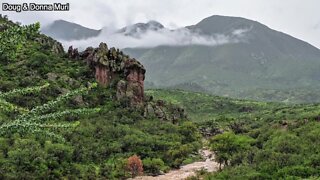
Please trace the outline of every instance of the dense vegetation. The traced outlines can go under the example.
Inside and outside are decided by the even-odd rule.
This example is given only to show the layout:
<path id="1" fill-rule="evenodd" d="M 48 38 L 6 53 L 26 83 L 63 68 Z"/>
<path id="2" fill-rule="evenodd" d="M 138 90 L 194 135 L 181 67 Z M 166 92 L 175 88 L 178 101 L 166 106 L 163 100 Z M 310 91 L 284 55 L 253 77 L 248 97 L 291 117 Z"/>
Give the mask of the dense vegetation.
<path id="1" fill-rule="evenodd" d="M 113 97 L 114 93 L 112 89 L 99 86 L 91 90 L 87 94 L 79 95 L 75 89 L 92 85 L 94 80 L 92 73 L 85 63 L 68 59 L 63 52 L 59 52 L 58 42 L 38 33 L 39 25 L 20 26 L 7 20 L 7 18 L 0 18 L 0 30 L 1 44 L 5 38 L 7 42 L 0 45 L 1 50 L 0 61 L 0 90 L 2 94 L 0 108 L 0 124 L 1 128 L 21 126 L 17 131 L 1 131 L 0 142 L 0 179 L 40 179 L 46 177 L 46 179 L 94 179 L 98 178 L 107 179 L 117 179 L 129 177 L 133 175 L 129 167 L 129 157 L 136 155 L 143 163 L 144 173 L 157 174 L 161 172 L 198 158 L 197 151 L 201 147 L 200 134 L 195 125 L 190 121 L 182 120 L 174 124 L 170 122 L 165 122 L 153 117 L 144 117 L 141 109 L 127 107 L 123 103 L 115 101 Z M 31 121 L 33 127 L 52 127 L 57 134 L 63 137 L 65 141 L 32 131 L 25 131 L 23 127 L 28 127 Z M 37 112 L 40 106 L 47 110 L 22 122 L 18 119 L 29 112 Z M 101 110 L 88 117 L 85 113 L 78 113 L 78 108 L 82 110 L 96 108 Z M 53 102 L 60 101 L 61 96 L 65 101 L 57 106 L 51 106 Z M 47 119 L 51 124 L 45 124 L 37 120 Z M 74 125 L 71 129 L 57 128 L 64 127 L 69 124 Z M 72 94 L 77 96 L 70 99 L 63 98 Z M 38 125 L 33 123 L 36 118 Z M 63 126 L 58 122 L 64 122 Z M 26 110 L 21 112 L 15 110 Z M 13 109 L 6 109 L 13 106 Z"/>
<path id="2" fill-rule="evenodd" d="M 150 90 L 146 92 L 156 98 L 166 98 L 166 100 L 184 106 L 189 113 L 192 121 L 196 122 L 204 135 L 216 135 L 209 138 L 209 146 L 216 154 L 216 161 L 222 164 L 223 170 L 216 173 L 200 175 L 206 179 L 281 179 L 316 178 L 320 176 L 320 153 L 319 149 L 320 145 L 319 137 L 320 133 L 320 124 L 319 120 L 320 108 L 320 104 L 298 105 L 292 105 L 276 103 L 268 103 L 231 99 L 207 95 L 200 93 L 195 93 L 173 90 Z"/>
<path id="3" fill-rule="evenodd" d="M 143 173 L 155 175 L 181 165 L 199 159 L 198 151 L 202 146 L 201 137 L 208 138 L 208 146 L 215 152 L 217 161 L 221 164 L 221 172 L 198 174 L 205 179 L 281 179 L 316 178 L 320 176 L 320 140 L 320 104 L 304 104 L 306 105 L 260 102 L 234 99 L 176 90 L 149 90 L 145 92 L 155 99 L 163 99 L 169 103 L 184 107 L 189 115 L 190 120 L 180 120 L 175 124 L 152 117 L 144 117 L 141 109 L 128 107 L 121 102 L 113 101 L 114 89 L 99 86 L 80 96 L 75 89 L 92 86 L 94 79 L 90 70 L 84 62 L 68 59 L 63 52 L 56 52 L 56 41 L 38 33 L 38 25 L 20 26 L 9 21 L 5 18 L 0 18 L 0 31 L 1 43 L 3 38 L 14 38 L 0 47 L 10 49 L 0 51 L 0 131 L 0 179 L 62 179 L 118 179 L 131 177 Z M 56 134 L 62 135 L 64 141 L 31 131 L 8 131 L 4 133 L 1 128 L 16 122 L 24 113 L 33 112 L 34 107 L 47 107 L 46 102 L 55 102 L 71 93 L 77 96 L 60 103 L 35 116 L 31 116 L 31 120 L 47 118 L 53 127 L 58 123 L 77 124 L 70 129 L 54 129 Z M 78 108 L 85 109 L 100 108 L 88 117 L 85 113 L 76 113 Z M 63 116 L 52 116 L 63 112 Z M 17 121 L 23 126 L 25 122 Z M 42 127 L 42 123 L 36 124 Z"/>

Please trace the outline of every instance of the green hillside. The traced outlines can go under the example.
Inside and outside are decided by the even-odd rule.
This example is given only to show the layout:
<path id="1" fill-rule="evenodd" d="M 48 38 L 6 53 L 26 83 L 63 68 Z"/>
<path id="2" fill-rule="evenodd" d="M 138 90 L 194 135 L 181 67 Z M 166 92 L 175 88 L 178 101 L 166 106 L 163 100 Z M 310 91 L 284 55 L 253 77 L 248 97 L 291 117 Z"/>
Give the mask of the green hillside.
<path id="1" fill-rule="evenodd" d="M 290 105 L 279 103 L 269 103 L 225 98 L 199 93 L 188 92 L 177 90 L 148 90 L 147 93 L 155 98 L 165 99 L 169 102 L 185 107 L 190 119 L 197 124 L 203 135 L 211 137 L 208 144 L 216 154 L 216 160 L 221 162 L 225 166 L 222 171 L 215 173 L 207 173 L 204 171 L 199 171 L 197 177 L 192 179 L 202 178 L 207 179 L 296 179 L 305 178 L 316 179 L 320 177 L 319 152 L 320 143 L 319 139 L 320 131 L 320 124 L 319 120 L 320 108 L 320 104 L 300 105 Z M 227 159 L 227 164 L 223 162 Z"/>
<path id="2" fill-rule="evenodd" d="M 96 81 L 86 62 L 69 58 L 59 42 L 38 33 L 39 25 L 19 26 L 1 17 L 0 46 L 0 151 L 0 179 L 122 179 L 131 177 L 131 172 L 127 167 L 129 157 L 136 155 L 144 162 L 144 173 L 157 174 L 179 166 L 187 160 L 190 162 L 199 158 L 197 151 L 201 147 L 200 134 L 195 125 L 186 119 L 176 120 L 174 125 L 171 121 L 160 120 L 153 116 L 145 116 L 143 108 L 128 107 L 125 102 L 115 100 L 115 92 L 112 88 L 100 86 L 91 90 L 86 94 L 67 99 L 59 98 L 74 92 L 80 87 L 84 88 Z M 79 108 L 99 108 L 100 112 L 93 114 L 81 113 L 62 113 L 68 110 L 75 112 Z M 39 134 L 39 129 L 51 129 L 52 133 Z M 24 120 L 24 113 L 37 115 Z M 22 91 L 21 88 L 35 87 L 36 86 L 44 86 L 40 89 L 34 88 Z M 55 138 L 48 135 L 62 136 L 63 140 Z M 70 123 L 75 125 L 67 128 Z M 12 96 L 4 96 L 9 93 Z"/>

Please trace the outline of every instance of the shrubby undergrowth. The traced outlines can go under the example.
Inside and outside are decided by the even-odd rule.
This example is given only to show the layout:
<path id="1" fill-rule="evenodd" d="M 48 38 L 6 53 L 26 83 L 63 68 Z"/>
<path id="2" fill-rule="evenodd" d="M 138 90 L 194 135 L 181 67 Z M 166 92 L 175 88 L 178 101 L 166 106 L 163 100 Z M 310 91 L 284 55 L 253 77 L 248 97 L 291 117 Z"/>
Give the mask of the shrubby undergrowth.
<path id="1" fill-rule="evenodd" d="M 320 104 L 308 104 L 298 105 L 275 103 L 270 103 L 241 100 L 212 96 L 200 93 L 196 93 L 174 90 L 148 90 L 147 94 L 152 95 L 156 98 L 166 98 L 166 100 L 184 106 L 190 115 L 192 121 L 196 123 L 203 135 L 209 138 L 209 146 L 216 154 L 215 160 L 220 163 L 222 170 L 215 173 L 200 173 L 197 178 L 212 179 L 294 179 L 307 178 L 316 179 L 320 177 L 320 148 L 320 142 L 319 138 L 320 132 L 320 124 L 319 120 Z"/>
<path id="2" fill-rule="evenodd" d="M 131 176 L 128 166 L 128 158 L 137 155 L 145 165 L 143 173 L 155 175 L 174 167 L 179 167 L 185 160 L 193 157 L 201 146 L 201 136 L 195 124 L 187 120 L 182 120 L 174 124 L 151 117 L 144 117 L 142 109 L 126 107 L 122 104 L 113 100 L 114 89 L 97 86 L 85 94 L 77 93 L 79 88 L 92 86 L 88 83 L 94 81 L 93 75 L 86 63 L 69 59 L 62 53 L 57 53 L 54 48 L 56 44 L 54 40 L 38 33 L 39 25 L 20 26 L 9 21 L 5 18 L 0 18 L 0 35 L 1 39 L 0 52 L 0 90 L 5 97 L 1 98 L 0 110 L 0 127 L 1 131 L 0 144 L 0 179 L 40 179 L 46 177 L 46 179 L 119 179 Z M 40 133 L 34 133 L 38 128 L 46 130 L 51 128 L 53 134 L 63 137 L 64 141 L 46 136 Z M 68 125 L 72 125 L 71 129 L 60 128 Z M 8 127 L 20 127 L 14 131 Z M 92 111 L 96 112 L 89 116 L 85 115 Z M 30 131 L 23 130 L 27 125 Z M 62 97 L 64 103 L 59 103 Z M 86 88 L 79 91 L 87 90 Z M 75 122 L 77 126 L 73 126 Z"/>

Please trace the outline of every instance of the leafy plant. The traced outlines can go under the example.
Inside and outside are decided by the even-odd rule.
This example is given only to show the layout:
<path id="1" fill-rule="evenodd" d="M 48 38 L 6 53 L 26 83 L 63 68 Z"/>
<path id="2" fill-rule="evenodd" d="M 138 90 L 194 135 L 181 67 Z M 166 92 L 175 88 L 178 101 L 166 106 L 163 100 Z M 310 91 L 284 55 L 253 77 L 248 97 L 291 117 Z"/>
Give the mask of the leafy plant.
<path id="1" fill-rule="evenodd" d="M 152 175 L 159 175 L 162 171 L 162 173 L 168 170 L 169 169 L 165 164 L 162 159 L 156 158 L 147 158 L 143 160 L 143 166 L 144 170 Z"/>
<path id="2" fill-rule="evenodd" d="M 228 166 L 231 159 L 235 154 L 246 150 L 250 148 L 250 144 L 254 142 L 254 140 L 250 137 L 242 135 L 235 135 L 234 133 L 230 132 L 225 132 L 225 133 L 214 136 L 210 141 L 210 145 L 212 150 L 216 153 L 216 158 L 218 162 L 220 165 L 220 170 L 222 164 Z"/>
<path id="3" fill-rule="evenodd" d="M 7 60 L 11 60 L 15 59 L 16 55 L 16 52 L 22 48 L 27 42 L 27 40 L 35 38 L 38 33 L 39 33 L 40 23 L 37 23 L 33 24 L 24 26 L 20 26 L 14 25 L 15 26 L 10 26 L 2 32 L 0 32 L 0 40 L 1 38 L 0 45 L 0 56 L 4 57 Z"/>
<path id="4" fill-rule="evenodd" d="M 62 111 L 54 112 L 49 111 L 59 106 L 63 102 L 77 95 L 83 94 L 93 88 L 97 86 L 97 84 L 93 84 L 86 88 L 81 88 L 70 92 L 44 104 L 33 108 L 29 110 L 6 101 L 5 98 L 8 98 L 20 95 L 24 95 L 32 93 L 39 93 L 42 89 L 47 88 L 50 84 L 46 84 L 41 86 L 22 89 L 18 89 L 14 90 L 4 93 L 0 93 L 0 110 L 9 113 L 18 113 L 19 115 L 12 121 L 4 123 L 0 126 L 0 135 L 2 136 L 8 134 L 17 133 L 24 134 L 29 132 L 34 133 L 38 133 L 42 134 L 62 140 L 64 138 L 49 130 L 55 130 L 63 128 L 73 128 L 78 126 L 79 122 L 69 123 L 59 123 L 54 121 L 69 115 L 79 115 L 95 113 L 99 111 L 99 108 L 87 109 L 89 108 L 77 109 L 71 109 Z"/>

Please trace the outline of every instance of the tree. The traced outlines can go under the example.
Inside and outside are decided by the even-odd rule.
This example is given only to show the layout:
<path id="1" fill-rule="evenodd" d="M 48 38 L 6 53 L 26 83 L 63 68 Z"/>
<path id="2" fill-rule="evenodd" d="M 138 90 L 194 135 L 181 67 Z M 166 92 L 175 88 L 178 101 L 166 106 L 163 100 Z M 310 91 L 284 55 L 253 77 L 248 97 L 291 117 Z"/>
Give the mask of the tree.
<path id="1" fill-rule="evenodd" d="M 143 173 L 143 165 L 141 159 L 136 155 L 132 155 L 134 156 L 129 157 L 127 163 L 127 167 L 130 172 L 132 177 L 134 177 L 138 175 L 142 175 Z"/>
<path id="2" fill-rule="evenodd" d="M 78 109 L 73 109 L 55 112 L 48 112 L 59 106 L 63 102 L 73 97 L 84 93 L 97 86 L 96 82 L 88 87 L 75 90 L 70 92 L 44 104 L 33 108 L 30 110 L 16 105 L 6 101 L 6 98 L 14 97 L 20 95 L 24 95 L 32 93 L 39 93 L 42 89 L 47 88 L 50 84 L 46 84 L 42 86 L 20 89 L 13 90 L 5 93 L 0 92 L 0 111 L 12 114 L 15 118 L 11 120 L 8 120 L 4 123 L 0 125 L 0 136 L 16 133 L 23 134 L 27 133 L 40 134 L 58 139 L 63 141 L 64 139 L 59 135 L 49 130 L 55 130 L 63 128 L 72 128 L 79 125 L 79 122 L 69 123 L 60 123 L 54 122 L 68 115 L 79 115 L 95 113 L 101 110 L 98 108 L 90 109 L 86 108 Z M 15 114 L 19 114 L 16 117 Z"/>
<path id="3" fill-rule="evenodd" d="M 243 135 L 236 135 L 232 132 L 225 132 L 225 133 L 214 136 L 210 141 L 210 145 L 212 150 L 215 152 L 217 161 L 220 165 L 220 170 L 222 164 L 228 166 L 231 159 L 235 154 L 245 150 L 249 149 L 251 144 L 254 140 L 251 137 Z"/>
<path id="4" fill-rule="evenodd" d="M 162 172 L 160 171 L 166 171 L 168 168 L 165 164 L 162 159 L 156 158 L 147 158 L 143 160 L 143 164 L 144 170 L 148 172 L 152 175 L 158 175 Z"/>

